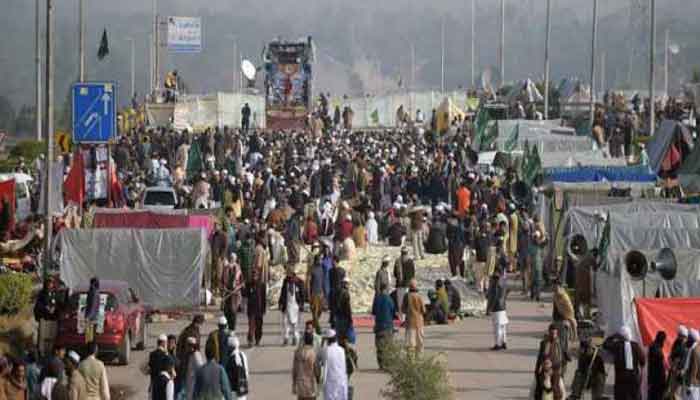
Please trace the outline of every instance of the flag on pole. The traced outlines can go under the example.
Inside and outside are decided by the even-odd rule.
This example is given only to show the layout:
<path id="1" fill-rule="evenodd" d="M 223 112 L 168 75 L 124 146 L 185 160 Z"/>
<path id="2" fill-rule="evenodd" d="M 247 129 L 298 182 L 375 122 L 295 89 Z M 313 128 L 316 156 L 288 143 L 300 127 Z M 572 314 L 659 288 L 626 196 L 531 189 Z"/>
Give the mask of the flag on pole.
<path id="1" fill-rule="evenodd" d="M 86 186 L 85 171 L 85 167 L 82 153 L 78 148 L 74 154 L 73 161 L 68 175 L 63 184 L 63 189 L 65 202 L 68 203 L 73 202 L 81 208 L 86 196 L 85 184 Z"/>
<path id="2" fill-rule="evenodd" d="M 519 136 L 519 123 L 517 123 L 514 127 L 509 137 L 504 144 L 504 150 L 508 152 L 514 151 L 516 147 L 518 142 Z"/>
<path id="3" fill-rule="evenodd" d="M 483 150 L 487 147 L 485 144 L 485 136 L 486 128 L 488 124 L 489 120 L 489 116 L 487 110 L 483 107 L 481 107 L 478 112 L 475 119 L 474 126 L 475 130 L 474 141 L 475 145 L 474 148 L 478 151 Z"/>
<path id="4" fill-rule="evenodd" d="M 599 241 L 598 245 L 598 249 L 599 259 L 603 261 L 601 261 L 601 266 L 607 258 L 607 253 L 610 242 L 610 236 L 611 226 L 610 217 L 610 213 L 608 212 L 604 228 Z"/>
<path id="5" fill-rule="evenodd" d="M 107 35 L 106 28 L 105 28 L 101 39 L 100 44 L 98 51 L 97 56 L 100 61 L 104 59 L 108 54 L 109 56 L 109 48 Z"/>
<path id="6" fill-rule="evenodd" d="M 188 178 L 192 178 L 196 176 L 202 169 L 202 157 L 199 145 L 199 143 L 195 141 L 191 146 L 188 153 L 188 162 L 186 168 L 186 174 Z"/>
<path id="7" fill-rule="evenodd" d="M 398 88 L 402 88 L 403 87 L 403 83 L 402 76 L 399 74 L 397 83 L 398 87 Z"/>

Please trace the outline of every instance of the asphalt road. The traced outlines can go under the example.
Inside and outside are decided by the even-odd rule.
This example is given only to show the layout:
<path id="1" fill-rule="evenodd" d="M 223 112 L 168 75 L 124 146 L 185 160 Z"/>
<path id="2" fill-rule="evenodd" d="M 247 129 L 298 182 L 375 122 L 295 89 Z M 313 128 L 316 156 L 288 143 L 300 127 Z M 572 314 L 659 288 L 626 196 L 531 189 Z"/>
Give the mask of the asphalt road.
<path id="1" fill-rule="evenodd" d="M 489 351 L 494 342 L 490 318 L 469 318 L 447 326 L 426 326 L 426 352 L 442 352 L 446 354 L 452 381 L 456 389 L 456 399 L 527 399 L 533 376 L 537 345 L 547 328 L 551 314 L 551 305 L 528 302 L 513 293 L 508 305 L 510 323 L 508 329 L 508 351 Z M 248 399 L 292 399 L 291 388 L 291 370 L 293 347 L 281 347 L 279 312 L 271 311 L 265 317 L 263 344 L 260 348 L 246 349 L 251 370 L 251 392 Z M 109 366 L 109 377 L 115 393 L 123 392 L 116 398 L 147 399 L 148 378 L 141 373 L 139 366 L 145 362 L 148 352 L 155 347 L 155 338 L 160 334 L 178 333 L 189 321 L 181 321 L 151 324 L 146 352 L 132 352 L 132 361 L 128 367 Z M 387 382 L 387 376 L 378 370 L 375 356 L 373 335 L 370 329 L 358 329 L 359 370 L 352 379 L 357 399 L 379 399 L 381 390 Z M 203 331 L 206 335 L 214 329 L 217 313 L 212 312 Z M 246 317 L 239 317 L 239 336 L 245 344 Z"/>

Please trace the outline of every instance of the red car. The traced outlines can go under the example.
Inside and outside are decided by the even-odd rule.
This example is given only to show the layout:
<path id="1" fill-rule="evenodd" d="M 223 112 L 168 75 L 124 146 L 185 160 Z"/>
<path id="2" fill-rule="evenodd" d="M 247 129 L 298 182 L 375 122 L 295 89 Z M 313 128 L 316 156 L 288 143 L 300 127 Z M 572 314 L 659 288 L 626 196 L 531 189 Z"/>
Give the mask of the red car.
<path id="1" fill-rule="evenodd" d="M 104 324 L 101 323 L 101 318 L 98 319 L 98 328 L 95 336 L 100 356 L 117 357 L 120 364 L 128 365 L 132 348 L 143 351 L 147 334 L 146 312 L 144 306 L 126 282 L 102 280 L 100 284 L 101 301 L 104 305 Z M 82 328 L 79 332 L 79 311 L 86 301 L 89 286 L 83 286 L 73 291 L 69 299 L 67 308 L 59 318 L 56 342 L 63 345 L 69 349 L 82 350 L 85 346 L 85 337 Z"/>

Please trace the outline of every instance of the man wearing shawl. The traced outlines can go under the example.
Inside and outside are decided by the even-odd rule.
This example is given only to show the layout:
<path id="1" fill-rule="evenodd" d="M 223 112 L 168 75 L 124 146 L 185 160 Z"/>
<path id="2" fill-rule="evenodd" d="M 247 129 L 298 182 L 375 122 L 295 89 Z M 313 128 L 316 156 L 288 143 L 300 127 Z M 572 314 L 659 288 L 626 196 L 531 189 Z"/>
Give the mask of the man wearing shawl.
<path id="1" fill-rule="evenodd" d="M 639 344 L 631 340 L 631 332 L 628 326 L 623 326 L 618 333 L 607 338 L 603 344 L 603 348 L 613 356 L 615 369 L 614 396 L 615 400 L 641 400 L 641 372 L 646 362 L 645 356 Z"/>
<path id="2" fill-rule="evenodd" d="M 548 359 L 551 363 L 551 378 L 553 382 L 559 382 L 562 375 L 562 371 L 563 353 L 559 339 L 559 331 L 557 325 L 551 324 L 548 329 L 548 333 L 540 343 L 537 361 L 535 371 L 535 376 L 538 383 L 535 390 L 536 396 L 534 397 L 538 399 L 537 394 L 542 392 L 543 388 L 540 387 L 540 380 L 536 378 L 542 374 L 544 367 L 544 361 Z M 564 394 L 562 393 L 560 385 L 553 384 L 553 400 L 563 400 Z"/>

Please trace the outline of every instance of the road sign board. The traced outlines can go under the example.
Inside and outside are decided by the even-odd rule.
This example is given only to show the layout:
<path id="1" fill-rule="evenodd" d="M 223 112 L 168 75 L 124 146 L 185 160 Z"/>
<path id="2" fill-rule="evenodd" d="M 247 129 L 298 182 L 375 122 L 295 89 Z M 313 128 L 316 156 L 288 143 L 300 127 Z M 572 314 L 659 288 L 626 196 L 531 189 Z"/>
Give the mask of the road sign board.
<path id="1" fill-rule="evenodd" d="M 73 143 L 100 143 L 107 142 L 116 136 L 117 131 L 116 126 L 116 85 L 112 82 L 92 82 L 88 83 L 75 83 L 72 89 L 73 111 Z"/>

